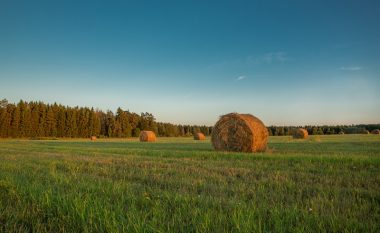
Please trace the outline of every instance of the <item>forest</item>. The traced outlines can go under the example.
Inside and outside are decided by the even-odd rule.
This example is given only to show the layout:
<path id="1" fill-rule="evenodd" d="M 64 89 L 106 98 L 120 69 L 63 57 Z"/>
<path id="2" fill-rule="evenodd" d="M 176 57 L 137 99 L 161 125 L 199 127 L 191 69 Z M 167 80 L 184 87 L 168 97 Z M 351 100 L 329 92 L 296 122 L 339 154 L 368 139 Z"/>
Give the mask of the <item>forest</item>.
<path id="1" fill-rule="evenodd" d="M 6 99 L 0 100 L 0 138 L 43 138 L 47 137 L 68 138 L 84 138 L 94 136 L 108 138 L 114 137 L 119 138 L 134 137 L 138 137 L 141 130 L 152 130 L 159 136 L 169 137 L 190 136 L 197 132 L 201 132 L 207 136 L 211 134 L 212 126 L 185 125 L 157 122 L 153 114 L 147 112 L 138 114 L 118 108 L 115 113 L 111 111 L 104 111 L 97 109 L 86 107 L 70 107 L 55 103 L 50 105 L 40 101 L 34 101 L 28 102 L 21 100 L 17 103 L 9 103 Z M 374 129 L 380 128 L 380 124 L 364 125 L 318 126 L 268 126 L 269 135 L 279 136 L 292 135 L 294 129 L 300 127 L 306 128 L 311 135 L 339 134 L 347 133 L 345 134 L 365 134 Z"/>

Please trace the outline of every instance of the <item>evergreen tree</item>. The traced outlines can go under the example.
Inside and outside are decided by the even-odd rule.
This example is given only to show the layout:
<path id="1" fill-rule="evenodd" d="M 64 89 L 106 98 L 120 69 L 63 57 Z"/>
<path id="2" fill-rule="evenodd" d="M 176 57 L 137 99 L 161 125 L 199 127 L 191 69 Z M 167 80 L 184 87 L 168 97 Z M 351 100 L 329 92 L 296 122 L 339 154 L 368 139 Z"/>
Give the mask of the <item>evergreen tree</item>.
<path id="1" fill-rule="evenodd" d="M 1 120 L 1 124 L 0 133 L 2 137 L 10 137 L 11 128 L 12 116 L 14 106 L 10 104 L 7 104 L 5 108 L 3 108 L 3 119 Z"/>
<path id="2" fill-rule="evenodd" d="M 29 104 L 23 101 L 20 101 L 17 106 L 20 110 L 20 120 L 19 137 L 29 137 L 31 133 L 31 114 Z"/>
<path id="3" fill-rule="evenodd" d="M 12 114 L 11 127 L 10 131 L 11 129 L 10 136 L 14 138 L 21 136 L 19 135 L 20 117 L 20 109 L 18 107 L 14 106 Z"/>
<path id="4" fill-rule="evenodd" d="M 44 132 L 45 130 L 45 136 L 52 137 L 58 136 L 55 134 L 57 133 L 56 124 L 55 116 L 53 110 L 51 106 L 47 106 L 46 116 L 45 123 Z"/>
<path id="5" fill-rule="evenodd" d="M 91 115 L 92 113 L 92 126 L 91 135 L 100 136 L 101 134 L 101 114 L 99 112 L 95 112 L 92 108 Z"/>
<path id="6" fill-rule="evenodd" d="M 30 136 L 33 137 L 37 137 L 38 135 L 39 116 L 38 106 L 37 103 L 33 102 L 34 103 L 30 103 L 31 109 L 31 131 Z"/>
<path id="7" fill-rule="evenodd" d="M 106 136 L 109 137 L 113 137 L 113 135 L 115 124 L 115 119 L 113 113 L 111 111 L 107 111 L 106 122 Z"/>
<path id="8" fill-rule="evenodd" d="M 65 132 L 66 137 L 78 137 L 77 122 L 76 115 L 77 117 L 76 110 L 78 109 L 69 109 L 69 110 L 67 113 L 67 117 L 65 130 L 66 134 Z"/>
<path id="9" fill-rule="evenodd" d="M 57 121 L 57 136 L 60 137 L 65 137 L 67 136 L 65 131 L 66 121 L 66 114 L 67 110 L 64 107 L 60 106 L 59 107 L 58 111 L 56 115 Z"/>
<path id="10" fill-rule="evenodd" d="M 40 102 L 38 104 L 39 119 L 38 126 L 38 136 L 40 137 L 44 137 L 46 136 L 45 129 L 46 111 L 46 105 L 44 103 Z"/>

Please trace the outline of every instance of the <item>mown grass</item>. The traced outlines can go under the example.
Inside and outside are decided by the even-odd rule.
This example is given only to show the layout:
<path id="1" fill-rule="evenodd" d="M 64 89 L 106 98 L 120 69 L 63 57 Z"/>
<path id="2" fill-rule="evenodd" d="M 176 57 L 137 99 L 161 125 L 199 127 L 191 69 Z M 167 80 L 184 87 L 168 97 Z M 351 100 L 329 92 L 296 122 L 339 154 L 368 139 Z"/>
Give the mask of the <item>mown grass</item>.
<path id="1" fill-rule="evenodd" d="M 294 140 L 289 137 L 271 137 L 268 152 L 253 154 L 214 152 L 209 141 L 198 142 L 188 138 L 162 138 L 156 143 L 140 143 L 135 140 L 100 140 L 93 142 L 86 140 L 56 140 L 52 141 L 0 140 L 0 232 L 231 232 L 380 232 L 380 137 L 376 135 L 340 135 L 336 136 L 315 136 L 305 140 Z"/>

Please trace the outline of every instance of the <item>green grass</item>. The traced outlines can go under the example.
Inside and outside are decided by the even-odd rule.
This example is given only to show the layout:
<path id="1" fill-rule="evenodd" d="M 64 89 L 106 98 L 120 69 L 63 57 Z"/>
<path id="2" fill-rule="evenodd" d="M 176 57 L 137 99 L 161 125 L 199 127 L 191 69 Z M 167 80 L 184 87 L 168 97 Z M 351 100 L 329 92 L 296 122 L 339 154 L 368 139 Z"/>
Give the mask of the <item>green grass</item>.
<path id="1" fill-rule="evenodd" d="M 214 232 L 380 232 L 380 137 L 376 135 L 340 135 L 336 136 L 316 136 L 306 140 L 294 140 L 289 137 L 270 137 L 269 152 L 254 154 L 215 152 L 209 141 L 200 142 L 187 138 L 162 138 L 156 143 L 140 143 L 135 140 L 100 140 L 93 142 L 86 140 L 0 140 L 0 232 Z"/>

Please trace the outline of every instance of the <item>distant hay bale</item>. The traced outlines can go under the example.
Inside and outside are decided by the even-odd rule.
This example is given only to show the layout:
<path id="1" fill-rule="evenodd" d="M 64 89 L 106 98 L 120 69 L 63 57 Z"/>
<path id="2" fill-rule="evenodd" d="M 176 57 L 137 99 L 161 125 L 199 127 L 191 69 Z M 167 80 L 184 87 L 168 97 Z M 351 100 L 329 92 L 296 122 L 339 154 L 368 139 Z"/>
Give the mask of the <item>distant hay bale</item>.
<path id="1" fill-rule="evenodd" d="M 379 129 L 375 129 L 370 132 L 373 134 L 380 134 L 380 130 Z"/>
<path id="2" fill-rule="evenodd" d="M 265 151 L 267 147 L 268 135 L 268 131 L 262 121 L 252 115 L 248 114 L 229 113 L 220 117 L 219 121 L 215 125 L 212 131 L 211 139 L 214 149 L 220 151 L 250 152 L 258 152 Z"/>
<path id="3" fill-rule="evenodd" d="M 195 133 L 194 136 L 194 140 L 205 140 L 206 139 L 204 134 L 202 133 Z"/>
<path id="4" fill-rule="evenodd" d="M 141 131 L 139 138 L 140 142 L 155 142 L 156 140 L 156 136 L 154 132 L 152 131 Z"/>
<path id="5" fill-rule="evenodd" d="M 93 141 L 97 140 L 97 137 L 96 136 L 92 136 L 90 137 L 91 141 Z"/>
<path id="6" fill-rule="evenodd" d="M 365 130 L 364 129 L 363 134 L 369 134 L 371 133 L 367 130 Z"/>
<path id="7" fill-rule="evenodd" d="M 293 138 L 296 139 L 306 139 L 308 136 L 308 131 L 306 129 L 300 128 L 296 130 L 295 130 L 293 134 Z"/>

